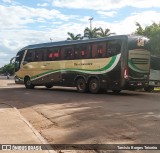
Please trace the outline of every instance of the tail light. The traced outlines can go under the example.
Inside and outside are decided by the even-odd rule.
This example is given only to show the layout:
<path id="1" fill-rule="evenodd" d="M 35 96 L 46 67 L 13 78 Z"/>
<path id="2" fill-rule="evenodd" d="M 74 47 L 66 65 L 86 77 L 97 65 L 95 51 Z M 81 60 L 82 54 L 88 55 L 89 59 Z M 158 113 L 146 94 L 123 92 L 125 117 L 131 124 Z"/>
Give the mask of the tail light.
<path id="1" fill-rule="evenodd" d="M 127 79 L 128 77 L 128 68 L 125 68 L 124 73 L 124 78 Z"/>

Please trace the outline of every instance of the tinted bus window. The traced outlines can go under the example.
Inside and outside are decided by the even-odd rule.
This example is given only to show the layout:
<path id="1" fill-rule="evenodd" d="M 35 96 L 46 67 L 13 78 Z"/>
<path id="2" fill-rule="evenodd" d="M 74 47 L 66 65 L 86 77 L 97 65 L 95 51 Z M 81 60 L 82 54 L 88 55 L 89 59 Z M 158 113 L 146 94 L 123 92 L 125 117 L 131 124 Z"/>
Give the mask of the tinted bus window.
<path id="1" fill-rule="evenodd" d="M 106 57 L 106 43 L 105 42 L 102 42 L 98 43 L 93 43 L 92 46 L 92 58 L 102 58 Z"/>
<path id="2" fill-rule="evenodd" d="M 121 52 L 121 48 L 122 42 L 119 40 L 114 40 L 112 41 L 107 41 L 107 57 L 109 57 L 119 54 Z"/>
<path id="3" fill-rule="evenodd" d="M 44 54 L 43 49 L 37 49 L 33 52 L 35 52 L 35 56 L 34 61 L 43 61 Z"/>
<path id="4" fill-rule="evenodd" d="M 45 60 L 49 61 L 53 61 L 61 59 L 60 58 L 60 48 L 50 48 L 48 49 L 47 50 L 47 59 Z"/>
<path id="5" fill-rule="evenodd" d="M 25 57 L 24 61 L 28 63 L 29 62 L 33 62 L 34 60 L 34 55 L 33 50 L 28 50 Z"/>
<path id="6" fill-rule="evenodd" d="M 72 60 L 74 57 L 74 53 L 73 46 L 69 46 L 67 47 L 63 47 L 61 50 L 61 59 L 64 60 Z"/>
<path id="7" fill-rule="evenodd" d="M 77 45 L 75 46 L 74 55 L 74 59 L 86 59 L 90 58 L 91 52 L 90 45 L 88 44 L 85 44 L 81 45 Z"/>

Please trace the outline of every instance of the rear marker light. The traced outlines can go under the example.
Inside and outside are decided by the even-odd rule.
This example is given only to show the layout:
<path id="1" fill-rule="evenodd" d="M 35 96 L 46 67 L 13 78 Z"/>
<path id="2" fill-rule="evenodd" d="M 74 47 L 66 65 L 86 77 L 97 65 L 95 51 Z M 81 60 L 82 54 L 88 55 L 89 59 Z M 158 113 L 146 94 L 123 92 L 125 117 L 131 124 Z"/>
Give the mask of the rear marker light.
<path id="1" fill-rule="evenodd" d="M 128 77 L 128 69 L 125 69 L 124 74 L 124 78 L 127 79 Z"/>

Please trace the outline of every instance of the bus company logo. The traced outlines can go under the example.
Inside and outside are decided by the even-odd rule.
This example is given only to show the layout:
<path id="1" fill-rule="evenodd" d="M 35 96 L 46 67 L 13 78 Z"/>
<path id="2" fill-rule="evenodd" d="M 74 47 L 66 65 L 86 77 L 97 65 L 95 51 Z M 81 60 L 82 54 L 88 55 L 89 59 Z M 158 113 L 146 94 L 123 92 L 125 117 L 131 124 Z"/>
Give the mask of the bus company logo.
<path id="1" fill-rule="evenodd" d="M 12 150 L 12 149 L 11 145 L 2 145 L 2 150 Z"/>
<path id="2" fill-rule="evenodd" d="M 74 66 L 78 66 L 89 65 L 93 65 L 93 63 L 74 63 Z"/>
<path id="3" fill-rule="evenodd" d="M 137 46 L 144 46 L 144 42 L 145 44 L 144 39 L 139 38 L 137 41 Z"/>

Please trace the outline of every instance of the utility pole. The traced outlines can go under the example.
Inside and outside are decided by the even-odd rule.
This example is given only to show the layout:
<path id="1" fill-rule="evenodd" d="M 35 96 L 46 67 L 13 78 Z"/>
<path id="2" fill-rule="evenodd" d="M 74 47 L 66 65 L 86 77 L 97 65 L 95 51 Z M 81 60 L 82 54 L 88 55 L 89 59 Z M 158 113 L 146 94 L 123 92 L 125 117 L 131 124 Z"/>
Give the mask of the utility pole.
<path id="1" fill-rule="evenodd" d="M 93 17 L 91 17 L 90 19 L 89 17 L 90 23 L 90 30 L 92 30 L 92 23 Z"/>

